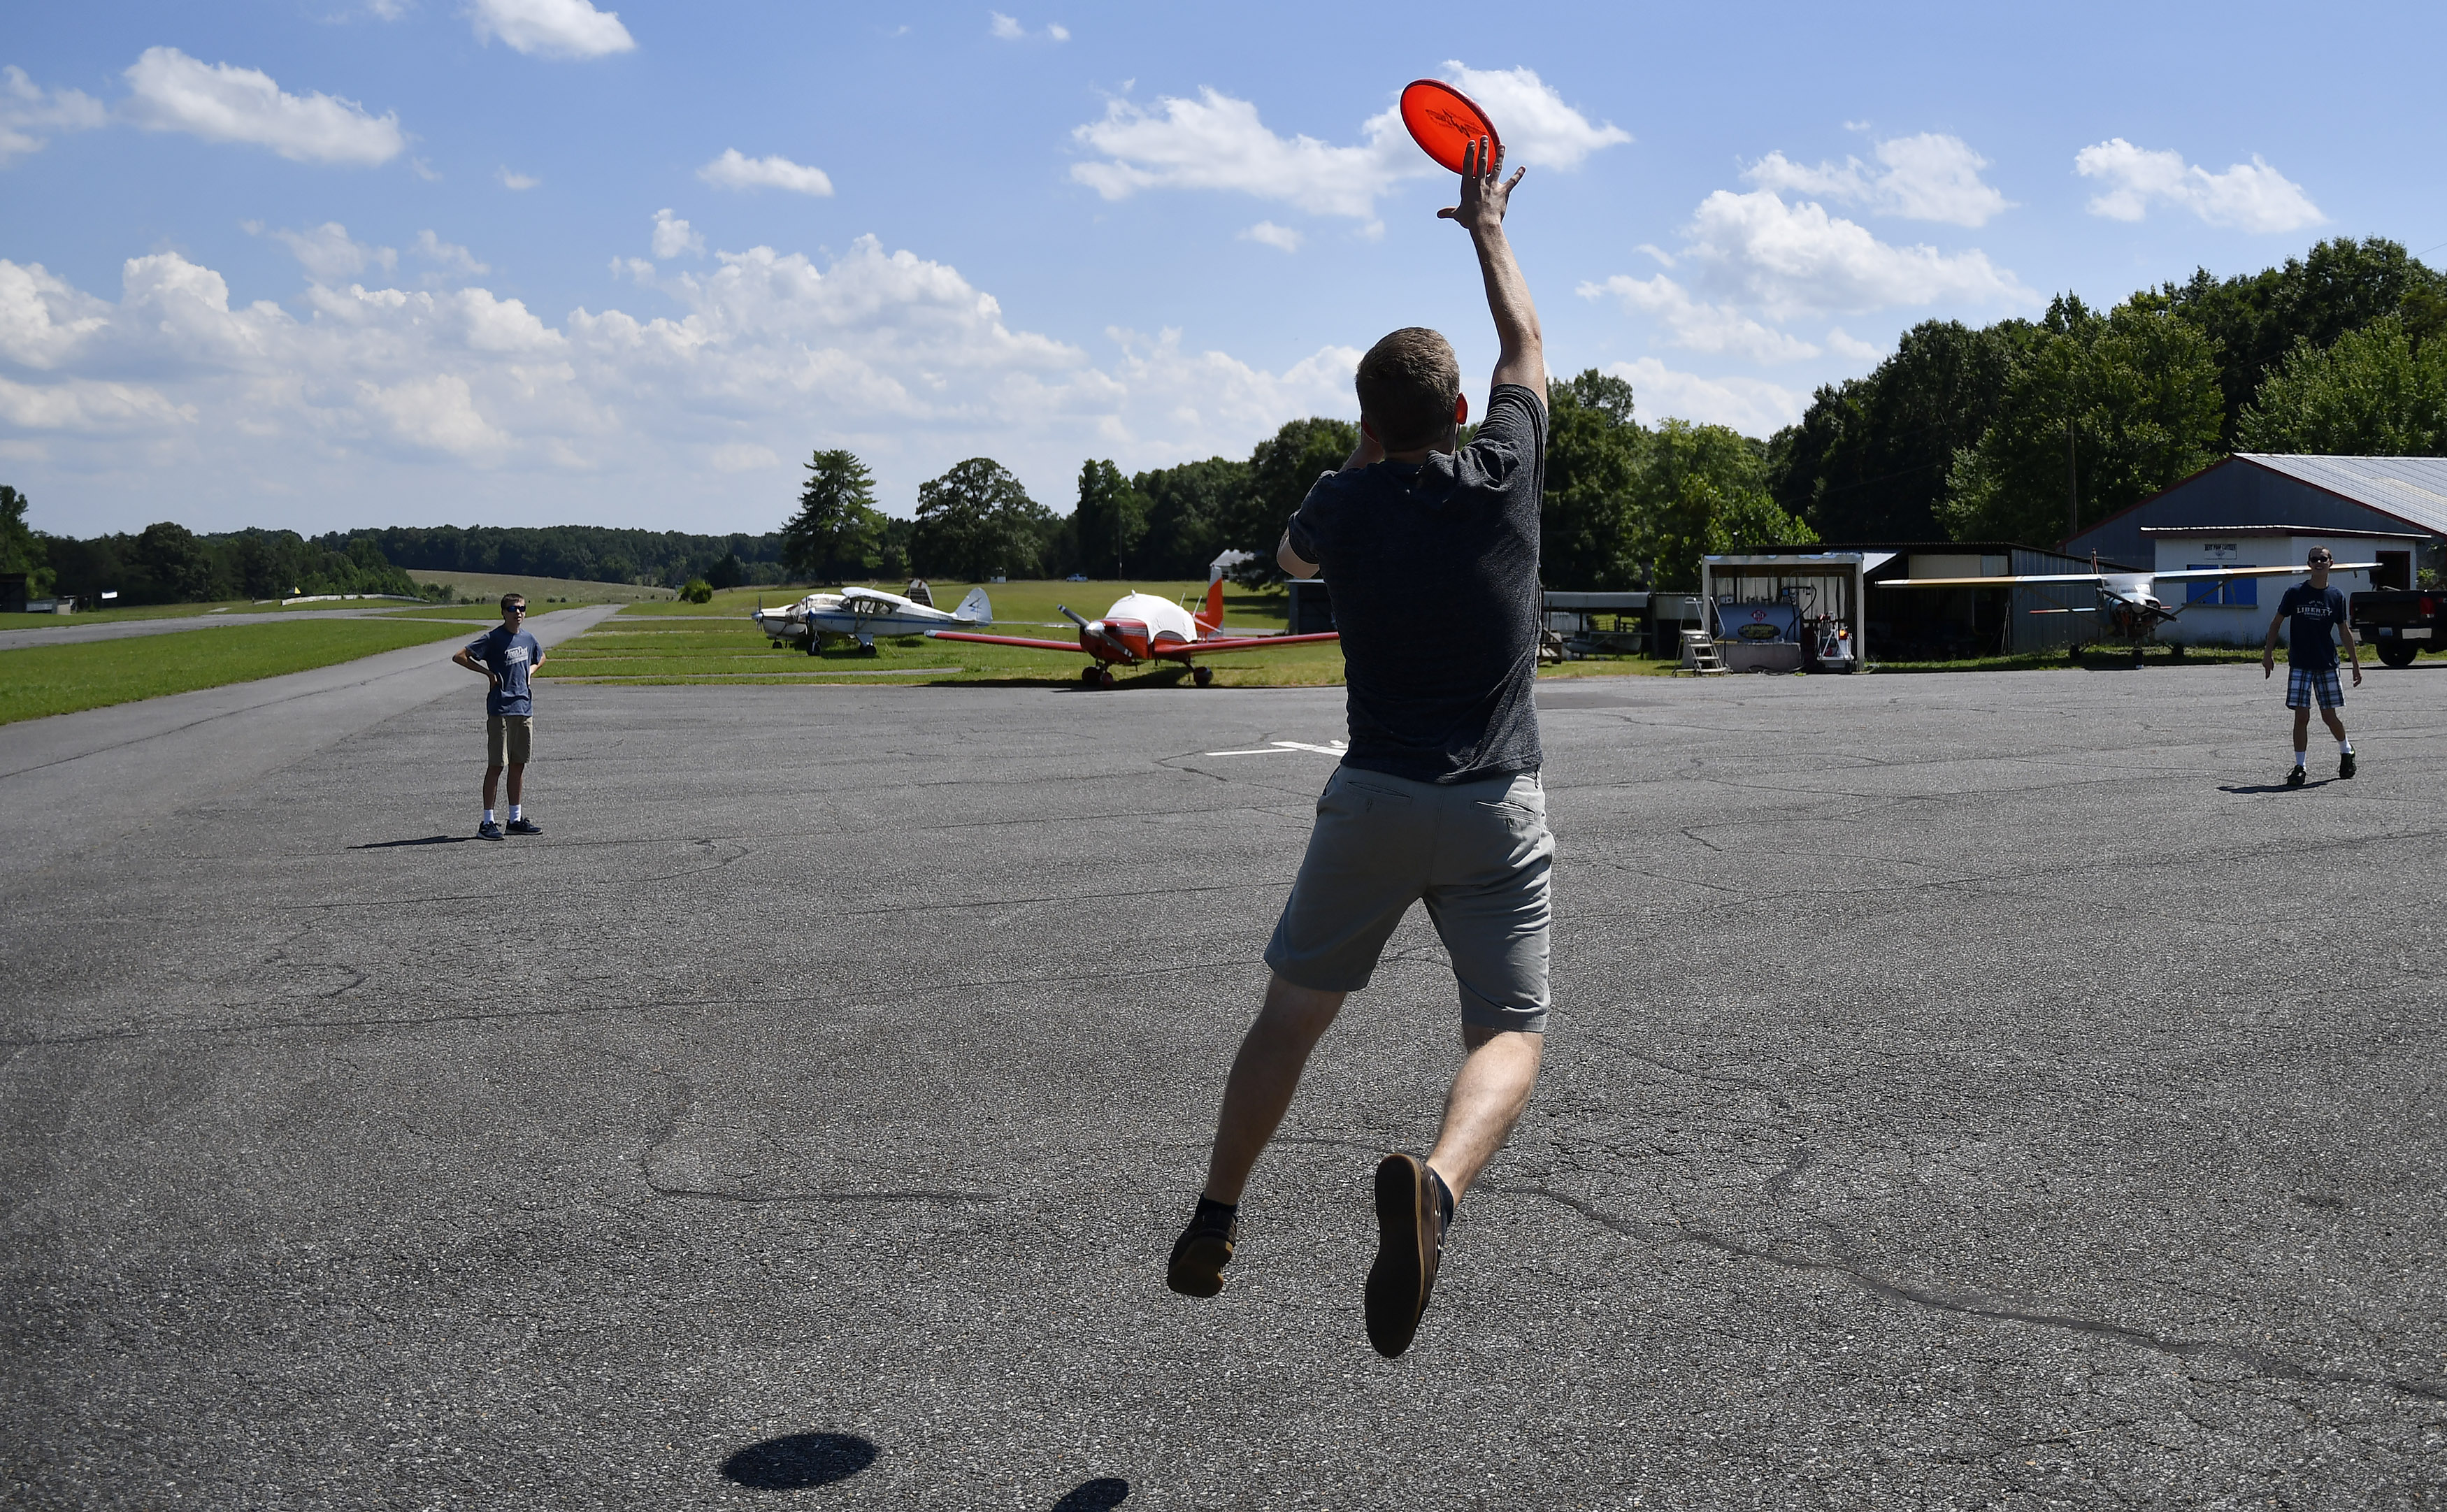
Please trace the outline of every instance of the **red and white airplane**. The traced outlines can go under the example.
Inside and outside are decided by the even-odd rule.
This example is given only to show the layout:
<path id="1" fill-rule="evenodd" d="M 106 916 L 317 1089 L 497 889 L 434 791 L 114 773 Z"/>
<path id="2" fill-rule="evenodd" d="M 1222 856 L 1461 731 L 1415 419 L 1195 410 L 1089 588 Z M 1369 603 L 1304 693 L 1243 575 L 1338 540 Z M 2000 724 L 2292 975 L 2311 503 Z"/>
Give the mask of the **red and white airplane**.
<path id="1" fill-rule="evenodd" d="M 1085 652 L 1092 660 L 1080 673 L 1083 684 L 1110 689 L 1115 685 L 1112 664 L 1134 666 L 1155 661 L 1191 662 L 1192 658 L 1225 652 L 1242 652 L 1337 640 L 1338 633 L 1257 636 L 1230 634 L 1222 631 L 1224 587 L 1220 578 L 1210 583 L 1202 611 L 1195 614 L 1169 600 L 1135 591 L 1115 601 L 1101 619 L 1090 621 L 1062 605 L 1058 610 L 1079 627 L 1076 643 L 940 630 L 927 632 L 932 638 L 1060 652 Z M 1192 676 L 1199 687 L 1212 683 L 1212 668 L 1195 666 Z"/>

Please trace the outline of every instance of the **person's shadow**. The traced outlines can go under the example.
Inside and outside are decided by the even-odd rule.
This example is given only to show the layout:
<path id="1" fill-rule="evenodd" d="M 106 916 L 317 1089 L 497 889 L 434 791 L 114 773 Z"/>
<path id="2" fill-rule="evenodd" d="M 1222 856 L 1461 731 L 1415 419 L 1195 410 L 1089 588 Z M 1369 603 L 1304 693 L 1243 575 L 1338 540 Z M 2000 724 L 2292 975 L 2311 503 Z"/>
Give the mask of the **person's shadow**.
<path id="1" fill-rule="evenodd" d="M 361 850 L 449 844 L 464 842 L 477 838 L 469 835 L 435 835 L 420 838 L 366 843 L 349 847 L 352 850 Z"/>
<path id="2" fill-rule="evenodd" d="M 1130 1486 L 1129 1481 L 1116 1477 L 1100 1477 L 1084 1483 L 1066 1495 L 1053 1507 L 1052 1512 L 1107 1512 L 1122 1503 L 1129 1496 Z"/>
<path id="3" fill-rule="evenodd" d="M 2298 788 L 2282 782 L 2256 785 L 2222 784 L 2219 790 L 2225 793 L 2242 795 L 2273 794 L 2293 791 L 2306 791 L 2328 784 L 2337 779 L 2310 779 Z"/>
<path id="4" fill-rule="evenodd" d="M 821 1486 L 845 1480 L 866 1469 L 878 1456 L 878 1446 L 858 1435 L 815 1432 L 787 1435 L 766 1440 L 734 1452 L 721 1465 L 721 1475 L 740 1485 L 760 1489 L 787 1490 Z"/>

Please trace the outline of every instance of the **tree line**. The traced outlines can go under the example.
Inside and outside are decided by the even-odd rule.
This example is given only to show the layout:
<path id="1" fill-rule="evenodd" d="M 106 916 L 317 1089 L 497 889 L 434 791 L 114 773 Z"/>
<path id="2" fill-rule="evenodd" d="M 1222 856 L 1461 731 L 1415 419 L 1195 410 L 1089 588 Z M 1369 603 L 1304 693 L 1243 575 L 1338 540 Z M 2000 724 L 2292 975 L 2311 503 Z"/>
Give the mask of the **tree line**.
<path id="1" fill-rule="evenodd" d="M 2218 279 L 2203 269 L 2099 312 L 2068 293 L 2037 320 L 1921 323 L 1867 376 L 1819 387 L 1802 420 L 1764 441 L 1675 418 L 1642 425 L 1629 384 L 1593 369 L 1551 384 L 1542 570 L 1549 588 L 1691 588 L 1701 554 L 1826 541 L 2008 540 L 2046 545 L 2171 484 L 2231 451 L 2439 455 L 2447 442 L 2447 280 L 2390 240 L 2338 238 L 2262 273 Z M 1108 459 L 1084 462 L 1068 512 L 1056 514 L 992 458 L 969 458 L 920 485 L 914 519 L 883 515 L 867 467 L 846 449 L 815 451 L 794 512 L 777 531 L 716 536 L 594 527 L 404 527 L 301 538 L 286 531 L 195 536 L 171 523 L 83 542 L 28 532 L 15 490 L 0 492 L 0 571 L 29 571 L 42 590 L 86 594 L 115 586 L 127 601 L 310 592 L 408 591 L 397 569 L 716 586 L 935 577 L 1200 579 L 1224 552 L 1250 553 L 1235 575 L 1247 583 L 1273 580 L 1275 541 L 1318 473 L 1338 466 L 1358 440 L 1352 422 L 1313 416 L 1289 422 L 1241 459 L 1218 456 L 1128 475 Z"/>
<path id="2" fill-rule="evenodd" d="M 2037 320 L 2010 319 L 1976 330 L 1958 322 L 1925 322 L 1904 333 L 1894 352 L 1867 376 L 1818 388 L 1804 418 L 1768 443 L 1770 487 L 1777 502 L 1829 540 L 2000 540 L 2052 544 L 2234 452 L 2439 456 L 2447 445 L 2447 279 L 2386 239 L 2337 238 L 2261 273 L 2220 279 L 2200 269 L 2187 281 L 2142 290 L 2104 312 L 2064 293 Z"/>
<path id="3" fill-rule="evenodd" d="M 116 592 L 114 603 L 133 605 L 287 597 L 297 594 L 365 593 L 418 595 L 419 588 L 400 566 L 388 559 L 370 540 L 333 536 L 309 540 L 291 531 L 253 529 L 201 537 L 174 522 L 157 522 L 135 534 L 114 534 L 81 539 L 33 532 L 25 523 L 27 499 L 13 487 L 0 485 L 0 573 L 25 573 L 31 593 L 75 595 L 87 609 L 97 606 L 104 592 Z"/>

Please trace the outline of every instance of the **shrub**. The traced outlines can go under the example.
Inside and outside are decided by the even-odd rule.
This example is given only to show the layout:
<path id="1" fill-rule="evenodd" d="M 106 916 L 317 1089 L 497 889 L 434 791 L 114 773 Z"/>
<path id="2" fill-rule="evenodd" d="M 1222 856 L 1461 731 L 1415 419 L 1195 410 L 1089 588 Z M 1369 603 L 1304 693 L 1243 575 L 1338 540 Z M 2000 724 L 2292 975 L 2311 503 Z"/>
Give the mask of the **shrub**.
<path id="1" fill-rule="evenodd" d="M 712 585 L 702 577 L 689 581 L 680 592 L 680 597 L 687 601 L 701 604 L 709 603 L 713 593 Z"/>

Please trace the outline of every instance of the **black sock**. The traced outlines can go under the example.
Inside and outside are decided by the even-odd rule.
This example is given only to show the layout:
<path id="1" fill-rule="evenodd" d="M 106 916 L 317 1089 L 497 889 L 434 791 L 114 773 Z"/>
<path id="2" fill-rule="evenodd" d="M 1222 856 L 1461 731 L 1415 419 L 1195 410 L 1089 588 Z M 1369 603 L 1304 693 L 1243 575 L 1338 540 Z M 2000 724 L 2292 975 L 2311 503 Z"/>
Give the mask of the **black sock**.
<path id="1" fill-rule="evenodd" d="M 1451 1189 L 1439 1173 L 1429 1167 L 1429 1173 L 1435 1183 L 1440 1227 L 1449 1226 L 1455 1210 L 1456 1200 Z"/>
<path id="2" fill-rule="evenodd" d="M 1200 1195 L 1189 1227 L 1228 1231 L 1237 1218 L 1238 1205 L 1220 1202 Z"/>

